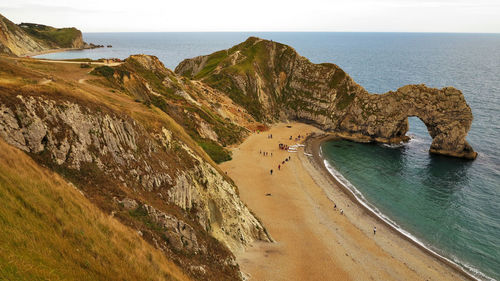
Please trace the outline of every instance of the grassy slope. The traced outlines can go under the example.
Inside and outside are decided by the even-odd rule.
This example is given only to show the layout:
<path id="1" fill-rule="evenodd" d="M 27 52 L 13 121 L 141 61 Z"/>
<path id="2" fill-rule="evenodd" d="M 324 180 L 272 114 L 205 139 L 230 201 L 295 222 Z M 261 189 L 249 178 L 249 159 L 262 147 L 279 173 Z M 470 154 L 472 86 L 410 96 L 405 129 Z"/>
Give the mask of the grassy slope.
<path id="1" fill-rule="evenodd" d="M 170 262 L 158 251 L 144 241 L 134 232 L 100 211 L 76 190 L 57 175 L 39 166 L 24 153 L 0 141 L 0 200 L 2 204 L 0 211 L 0 280 L 188 280 L 175 265 Z"/>
<path id="2" fill-rule="evenodd" d="M 30 24 L 24 23 L 20 25 L 29 27 L 21 27 L 24 31 L 33 37 L 38 39 L 44 42 L 48 43 L 49 46 L 56 47 L 68 48 L 72 47 L 72 42 L 79 36 L 81 36 L 81 32 L 75 28 L 56 28 L 49 26 L 34 24 Z"/>
<path id="3" fill-rule="evenodd" d="M 201 80 L 213 87 L 224 92 L 236 103 L 244 107 L 252 116 L 258 120 L 265 119 L 261 111 L 261 106 L 257 94 L 251 86 L 243 91 L 235 83 L 233 77 L 238 76 L 246 80 L 247 79 L 254 76 L 256 72 L 256 65 L 260 66 L 260 70 L 266 79 L 270 80 L 270 76 L 266 67 L 269 54 L 264 42 L 256 42 L 260 39 L 251 37 L 245 41 L 227 50 L 218 51 L 212 54 L 208 55 L 207 61 L 202 69 L 192 77 L 191 75 L 183 74 L 189 78 Z M 231 57 L 238 51 L 243 59 L 233 65 L 230 63 Z M 218 67 L 222 70 L 218 73 L 215 71 Z"/>

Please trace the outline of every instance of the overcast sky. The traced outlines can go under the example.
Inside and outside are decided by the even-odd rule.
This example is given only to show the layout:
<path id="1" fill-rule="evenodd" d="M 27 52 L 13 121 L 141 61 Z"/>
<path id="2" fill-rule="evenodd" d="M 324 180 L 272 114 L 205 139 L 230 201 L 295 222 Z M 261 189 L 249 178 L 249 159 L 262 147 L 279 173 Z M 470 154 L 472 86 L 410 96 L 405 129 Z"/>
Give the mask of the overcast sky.
<path id="1" fill-rule="evenodd" d="M 16 23 L 25 22 L 41 23 L 58 27 L 74 26 L 85 32 L 190 31 L 369 31 L 392 32 L 489 32 L 500 33 L 500 0 L 277 0 L 249 0 L 245 1 L 231 0 L 166 0 L 162 1 L 144 0 L 49 0 L 42 1 L 24 0 L 0 0 L 0 13 Z"/>

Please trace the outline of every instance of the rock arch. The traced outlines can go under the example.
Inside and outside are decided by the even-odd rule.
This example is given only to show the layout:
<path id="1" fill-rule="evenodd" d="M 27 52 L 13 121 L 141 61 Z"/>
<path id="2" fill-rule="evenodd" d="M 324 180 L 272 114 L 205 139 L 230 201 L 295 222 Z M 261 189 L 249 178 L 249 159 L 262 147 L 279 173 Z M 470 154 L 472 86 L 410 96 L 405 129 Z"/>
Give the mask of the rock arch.
<path id="1" fill-rule="evenodd" d="M 257 120 L 267 122 L 298 120 L 314 124 L 322 129 L 335 132 L 339 136 L 357 141 L 395 143 L 407 140 L 408 123 L 407 118 L 415 115 L 425 123 L 433 140 L 430 150 L 431 153 L 474 159 L 477 155 L 465 139 L 472 122 L 472 113 L 461 92 L 451 87 L 440 89 L 429 88 L 424 85 L 408 85 L 397 90 L 380 95 L 370 94 L 337 65 L 329 63 L 314 64 L 300 55 L 292 48 L 283 44 L 250 36 L 246 41 L 227 50 L 183 61 L 175 69 L 176 73 L 189 77 L 199 79 L 224 93 L 248 110 Z M 236 54 L 247 55 L 242 59 L 233 59 Z"/>
<path id="2" fill-rule="evenodd" d="M 424 123 L 433 140 L 429 151 L 433 153 L 469 159 L 475 159 L 477 154 L 467 142 L 465 138 L 470 128 L 473 118 L 471 110 L 460 91 L 452 87 L 448 87 L 441 89 L 430 88 L 423 85 L 407 85 L 394 92 L 390 92 L 380 95 L 369 94 L 359 95 L 351 105 L 343 119 L 334 130 L 340 132 L 344 137 L 359 141 L 374 141 L 386 143 L 397 143 L 408 140 L 406 134 L 409 128 L 408 117 L 417 117 Z"/>

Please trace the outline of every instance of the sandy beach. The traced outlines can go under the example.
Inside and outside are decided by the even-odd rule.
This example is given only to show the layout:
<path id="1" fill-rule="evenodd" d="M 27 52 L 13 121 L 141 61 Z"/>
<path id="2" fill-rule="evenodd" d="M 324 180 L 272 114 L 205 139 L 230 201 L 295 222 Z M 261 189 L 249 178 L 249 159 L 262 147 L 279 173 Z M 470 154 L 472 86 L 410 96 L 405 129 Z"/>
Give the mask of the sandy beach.
<path id="1" fill-rule="evenodd" d="M 22 55 L 22 57 L 32 57 L 45 54 L 54 53 L 64 52 L 69 51 L 84 50 L 84 48 L 58 48 L 56 49 L 51 49 L 37 52 L 27 53 Z"/>
<path id="2" fill-rule="evenodd" d="M 297 123 L 275 125 L 268 131 L 251 135 L 239 146 L 233 149 L 233 160 L 219 165 L 238 185 L 241 198 L 262 221 L 276 243 L 255 242 L 244 251 L 237 253 L 237 259 L 243 272 L 249 274 L 252 280 L 469 280 L 466 275 L 407 239 L 358 204 L 353 198 L 343 191 L 342 187 L 318 165 L 318 160 L 304 154 L 304 147 L 300 147 L 296 153 L 287 152 L 278 148 L 279 143 L 293 145 L 299 142 L 288 138 L 322 131 L 309 125 Z M 289 156 L 292 158 L 283 165 L 282 161 Z M 372 233 L 375 226 L 377 230 L 376 234 Z M 307 148 L 314 150 L 314 145 Z M 278 163 L 282 167 L 278 171 Z"/>

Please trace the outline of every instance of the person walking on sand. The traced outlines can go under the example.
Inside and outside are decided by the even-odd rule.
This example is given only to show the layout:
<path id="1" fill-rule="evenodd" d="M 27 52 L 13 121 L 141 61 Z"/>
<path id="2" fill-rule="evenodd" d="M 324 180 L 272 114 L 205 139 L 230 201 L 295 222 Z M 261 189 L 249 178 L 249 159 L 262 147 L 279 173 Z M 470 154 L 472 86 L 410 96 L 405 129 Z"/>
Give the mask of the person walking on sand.
<path id="1" fill-rule="evenodd" d="M 376 225 L 373 230 L 374 236 L 376 233 L 376 229 L 377 231 L 376 227 Z"/>
<path id="2" fill-rule="evenodd" d="M 270 175 L 272 175 L 273 174 L 273 170 L 271 169 L 270 171 Z"/>
<path id="3" fill-rule="evenodd" d="M 279 171 L 281 166 L 279 165 L 278 165 L 278 169 Z"/>
<path id="4" fill-rule="evenodd" d="M 340 213 L 342 216 L 344 212 L 343 209 L 340 209 Z"/>

